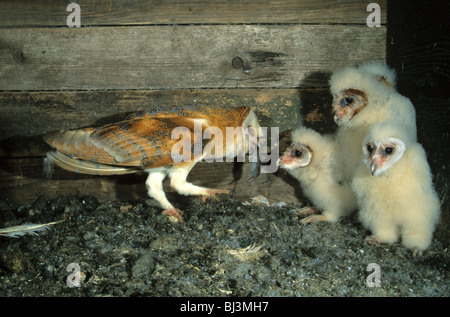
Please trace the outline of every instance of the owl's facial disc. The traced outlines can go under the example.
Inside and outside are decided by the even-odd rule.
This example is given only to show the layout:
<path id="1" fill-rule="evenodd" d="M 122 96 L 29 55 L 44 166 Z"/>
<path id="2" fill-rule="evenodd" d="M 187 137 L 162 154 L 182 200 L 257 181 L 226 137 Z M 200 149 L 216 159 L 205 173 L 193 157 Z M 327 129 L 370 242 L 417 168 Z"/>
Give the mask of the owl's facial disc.
<path id="1" fill-rule="evenodd" d="M 287 148 L 285 152 L 281 158 L 279 158 L 278 163 L 279 166 L 285 169 L 295 169 L 300 167 L 304 167 L 308 166 L 311 162 L 313 157 L 313 152 L 311 148 L 307 145 L 301 144 L 297 145 L 293 144 L 288 148 Z"/>
<path id="2" fill-rule="evenodd" d="M 390 138 L 385 142 L 381 143 L 375 142 L 367 142 L 363 147 L 363 151 L 365 155 L 364 161 L 370 172 L 374 176 L 378 176 L 384 173 L 398 161 L 402 157 L 405 150 L 405 145 L 401 140 L 394 138 Z"/>

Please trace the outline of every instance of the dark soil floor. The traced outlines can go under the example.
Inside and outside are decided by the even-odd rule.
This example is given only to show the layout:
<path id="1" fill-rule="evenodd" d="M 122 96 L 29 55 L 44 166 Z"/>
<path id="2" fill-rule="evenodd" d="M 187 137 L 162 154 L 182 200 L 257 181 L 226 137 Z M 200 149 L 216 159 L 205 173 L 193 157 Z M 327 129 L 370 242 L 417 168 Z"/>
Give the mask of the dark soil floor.
<path id="1" fill-rule="evenodd" d="M 363 244 L 368 233 L 359 223 L 355 215 L 334 225 L 325 223 L 302 225 L 293 205 L 273 206 L 241 203 L 226 197 L 204 203 L 198 198 L 189 198 L 178 204 L 184 211 L 184 223 L 171 223 L 151 199 L 128 202 L 113 201 L 99 204 L 94 197 L 64 197 L 51 200 L 40 198 L 34 204 L 25 206 L 12 206 L 2 201 L 0 205 L 0 228 L 27 223 L 42 223 L 66 219 L 36 236 L 29 235 L 16 238 L 0 237 L 0 296 L 187 296 L 191 297 L 216 296 L 244 297 L 275 296 L 435 296 L 446 297 L 450 295 L 449 255 L 448 246 L 435 239 L 429 249 L 420 257 L 414 257 L 400 244 L 377 246 Z M 79 274 L 67 269 L 71 265 L 79 268 L 80 287 L 70 287 L 78 280 L 67 277 Z M 376 270 L 367 267 L 374 262 Z M 379 280 L 379 286 L 369 287 Z"/>

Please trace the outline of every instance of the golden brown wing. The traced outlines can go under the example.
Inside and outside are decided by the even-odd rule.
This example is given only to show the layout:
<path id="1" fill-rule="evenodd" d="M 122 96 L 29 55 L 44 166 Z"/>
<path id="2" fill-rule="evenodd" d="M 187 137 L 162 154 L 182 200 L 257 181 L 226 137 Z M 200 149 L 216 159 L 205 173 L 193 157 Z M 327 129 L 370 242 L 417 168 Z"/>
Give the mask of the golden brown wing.
<path id="1" fill-rule="evenodd" d="M 44 138 L 47 143 L 66 156 L 76 159 L 110 165 L 149 168 L 164 166 L 172 164 L 171 152 L 172 146 L 180 140 L 171 138 L 172 130 L 178 127 L 186 127 L 193 135 L 194 127 L 194 119 L 200 119 L 202 123 L 202 132 L 209 124 L 209 113 L 205 111 L 192 111 L 178 112 L 164 112 L 152 114 L 142 112 L 133 114 L 125 120 L 97 128 L 88 128 L 70 131 L 63 131 L 47 134 Z M 191 145 L 197 141 L 193 136 Z"/>
<path id="2" fill-rule="evenodd" d="M 224 132 L 226 127 L 236 127 L 241 126 L 251 109 L 245 106 L 232 108 L 231 107 L 211 106 L 205 107 L 187 107 L 184 111 L 184 115 L 188 117 L 193 117 L 200 118 L 208 120 L 208 126 L 218 127 L 224 130 Z"/>

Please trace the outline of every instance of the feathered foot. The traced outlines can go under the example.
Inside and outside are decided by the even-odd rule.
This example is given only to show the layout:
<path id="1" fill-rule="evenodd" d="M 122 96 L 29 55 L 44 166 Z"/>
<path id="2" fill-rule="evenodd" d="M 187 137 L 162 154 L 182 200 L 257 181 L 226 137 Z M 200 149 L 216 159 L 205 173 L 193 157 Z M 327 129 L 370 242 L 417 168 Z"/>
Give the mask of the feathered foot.
<path id="1" fill-rule="evenodd" d="M 375 245 L 378 246 L 381 244 L 387 244 L 391 243 L 373 235 L 365 238 L 364 242 L 367 244 Z M 412 255 L 413 257 L 420 256 L 423 254 L 423 249 L 418 247 L 415 247 L 411 248 Z"/>
<path id="2" fill-rule="evenodd" d="M 230 194 L 230 190 L 212 189 L 208 189 L 210 190 L 207 190 L 206 194 L 203 195 L 202 199 L 203 203 L 204 201 L 205 203 L 208 198 L 212 198 L 216 200 L 220 200 L 215 196 L 218 194 Z"/>
<path id="3" fill-rule="evenodd" d="M 301 220 L 301 223 L 306 224 L 316 223 L 321 222 L 325 222 L 329 221 L 328 217 L 327 217 L 324 215 L 311 215 Z"/>
<path id="4" fill-rule="evenodd" d="M 183 220 L 182 216 L 183 212 L 177 209 L 173 208 L 168 208 L 162 212 L 163 214 L 168 216 L 169 217 L 169 221 L 174 222 L 183 222 Z"/>
<path id="5" fill-rule="evenodd" d="M 413 258 L 414 257 L 418 256 L 422 256 L 423 252 L 423 250 L 421 248 L 415 247 L 411 249 L 412 253 Z"/>
<path id="6" fill-rule="evenodd" d="M 380 238 L 374 235 L 370 236 L 369 236 L 364 239 L 364 243 L 372 245 L 377 245 L 377 246 L 384 243 L 388 243 L 387 242 Z"/>

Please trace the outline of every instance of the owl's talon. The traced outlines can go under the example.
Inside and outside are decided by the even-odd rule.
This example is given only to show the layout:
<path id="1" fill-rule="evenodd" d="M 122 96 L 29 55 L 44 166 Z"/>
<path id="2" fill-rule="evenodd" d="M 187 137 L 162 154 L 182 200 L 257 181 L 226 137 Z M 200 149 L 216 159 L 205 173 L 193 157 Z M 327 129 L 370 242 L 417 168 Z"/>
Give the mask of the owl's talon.
<path id="1" fill-rule="evenodd" d="M 311 215 L 301 220 L 300 222 L 304 224 L 309 224 L 313 223 L 324 222 L 328 221 L 328 219 L 326 216 L 322 215 Z"/>
<path id="2" fill-rule="evenodd" d="M 177 209 L 173 208 L 168 208 L 162 212 L 163 214 L 168 216 L 170 222 L 183 222 L 183 220 L 182 216 L 183 212 Z"/>
<path id="3" fill-rule="evenodd" d="M 423 250 L 417 247 L 413 247 L 415 248 L 412 248 L 412 256 L 414 257 L 418 256 L 422 256 L 423 252 Z"/>
<path id="4" fill-rule="evenodd" d="M 203 195 L 202 199 L 203 203 L 204 201 L 205 203 L 208 198 L 212 198 L 216 200 L 216 201 L 220 200 L 215 196 L 218 194 L 230 194 L 230 191 L 228 190 L 215 189 L 211 189 L 210 191 L 209 189 L 205 195 Z"/>
<path id="5" fill-rule="evenodd" d="M 308 206 L 306 207 L 301 208 L 297 210 L 295 210 L 295 211 L 298 216 L 308 216 L 310 215 L 319 213 L 319 210 L 316 209 L 312 207 Z"/>
<path id="6" fill-rule="evenodd" d="M 385 243 L 382 240 L 373 235 L 371 236 L 369 236 L 364 239 L 364 243 L 371 245 L 375 245 L 378 246 L 383 243 Z"/>

